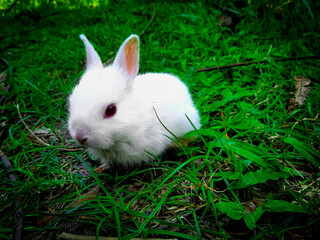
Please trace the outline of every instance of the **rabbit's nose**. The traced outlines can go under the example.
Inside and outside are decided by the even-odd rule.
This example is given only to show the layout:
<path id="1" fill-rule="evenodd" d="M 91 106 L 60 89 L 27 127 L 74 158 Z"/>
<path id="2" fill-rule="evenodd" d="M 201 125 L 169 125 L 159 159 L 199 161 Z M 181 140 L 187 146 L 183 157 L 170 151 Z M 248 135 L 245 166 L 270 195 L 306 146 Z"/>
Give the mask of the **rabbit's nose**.
<path id="1" fill-rule="evenodd" d="M 87 138 L 83 133 L 79 132 L 77 133 L 76 134 L 76 138 L 78 142 L 82 145 L 84 145 L 86 143 L 87 139 Z"/>

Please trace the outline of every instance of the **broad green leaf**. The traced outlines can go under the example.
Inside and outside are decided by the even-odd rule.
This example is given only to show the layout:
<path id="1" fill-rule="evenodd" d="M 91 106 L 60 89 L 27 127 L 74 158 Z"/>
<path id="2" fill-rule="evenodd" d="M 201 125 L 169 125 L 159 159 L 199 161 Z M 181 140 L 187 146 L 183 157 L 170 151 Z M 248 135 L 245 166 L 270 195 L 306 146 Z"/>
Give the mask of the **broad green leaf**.
<path id="1" fill-rule="evenodd" d="M 247 226 L 250 230 L 252 230 L 256 228 L 256 221 L 252 213 L 250 212 L 246 212 L 243 218 Z"/>
<path id="2" fill-rule="evenodd" d="M 247 173 L 241 177 L 239 181 L 234 182 L 229 185 L 229 189 L 236 189 L 248 187 L 248 186 L 266 182 L 268 180 L 277 180 L 280 178 L 285 178 L 283 179 L 289 178 L 290 174 L 286 172 L 276 172 L 269 170 L 263 169 L 261 169 L 255 172 L 251 172 Z"/>
<path id="3" fill-rule="evenodd" d="M 230 121 L 228 126 L 234 129 L 254 129 L 263 128 L 266 126 L 259 121 L 259 120 L 252 118 L 247 118 L 249 119 L 245 119 L 234 121 Z"/>
<path id="4" fill-rule="evenodd" d="M 233 151 L 239 155 L 266 168 L 272 167 L 272 165 L 271 165 L 265 161 L 263 157 L 267 157 L 269 154 L 265 153 L 255 146 L 245 142 L 233 139 L 220 139 L 216 144 L 217 147 L 225 147 L 225 148 Z"/>
<path id="5" fill-rule="evenodd" d="M 286 212 L 284 211 L 291 212 L 295 212 L 308 213 L 309 211 L 304 208 L 303 207 L 286 201 L 280 200 L 267 200 L 266 205 L 267 209 L 266 210 L 270 212 Z"/>
<path id="6" fill-rule="evenodd" d="M 217 101 L 214 103 L 213 103 L 211 107 L 216 108 L 218 108 L 224 106 L 228 103 L 242 98 L 245 97 L 247 97 L 255 95 L 256 93 L 255 91 L 245 90 L 239 89 L 238 91 L 234 92 L 233 92 L 228 88 L 226 88 L 222 90 L 220 94 L 221 95 L 223 96 L 223 100 L 221 101 Z"/>
<path id="7" fill-rule="evenodd" d="M 296 149 L 306 158 L 315 165 L 319 167 L 320 167 L 320 153 L 316 150 L 314 149 L 310 146 L 303 142 L 301 142 L 295 138 L 291 137 L 286 137 L 288 138 L 284 138 L 283 141 L 290 144 Z"/>
<path id="8" fill-rule="evenodd" d="M 259 206 L 254 210 L 253 215 L 254 217 L 256 222 L 260 219 L 262 215 L 265 211 L 264 207 L 261 205 Z"/>
<path id="9" fill-rule="evenodd" d="M 258 120 L 256 116 L 252 115 L 247 116 L 248 112 L 249 111 L 242 111 L 231 117 L 227 118 L 226 125 L 231 128 L 234 129 L 251 129 L 249 130 L 260 128 L 265 128 L 265 125 Z"/>
<path id="10" fill-rule="evenodd" d="M 244 206 L 240 204 L 233 202 L 227 202 L 219 201 L 216 205 L 216 206 L 221 212 L 226 214 L 229 217 L 233 219 L 237 220 L 241 219 L 244 215 L 245 214 L 244 210 Z"/>
<path id="11" fill-rule="evenodd" d="M 252 230 L 256 228 L 256 222 L 260 219 L 262 215 L 265 211 L 264 207 L 261 205 L 260 205 L 252 212 L 245 210 L 245 212 L 243 218 L 244 221 L 249 229 Z"/>
<path id="12" fill-rule="evenodd" d="M 214 179 L 217 180 L 223 180 L 221 179 L 226 178 L 230 180 L 238 180 L 240 176 L 240 173 L 238 172 L 224 171 L 226 172 L 216 172 L 213 176 Z M 217 178 L 219 179 L 216 179 Z"/>

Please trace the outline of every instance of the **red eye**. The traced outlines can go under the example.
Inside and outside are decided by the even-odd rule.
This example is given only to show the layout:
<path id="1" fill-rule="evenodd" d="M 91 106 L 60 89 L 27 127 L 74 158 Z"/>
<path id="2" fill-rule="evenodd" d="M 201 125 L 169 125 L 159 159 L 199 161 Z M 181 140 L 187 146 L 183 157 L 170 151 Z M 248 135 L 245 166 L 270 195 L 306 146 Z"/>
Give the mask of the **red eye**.
<path id="1" fill-rule="evenodd" d="M 112 117 L 116 114 L 117 108 L 115 104 L 112 104 L 108 105 L 105 111 L 104 116 L 105 119 L 108 118 Z"/>

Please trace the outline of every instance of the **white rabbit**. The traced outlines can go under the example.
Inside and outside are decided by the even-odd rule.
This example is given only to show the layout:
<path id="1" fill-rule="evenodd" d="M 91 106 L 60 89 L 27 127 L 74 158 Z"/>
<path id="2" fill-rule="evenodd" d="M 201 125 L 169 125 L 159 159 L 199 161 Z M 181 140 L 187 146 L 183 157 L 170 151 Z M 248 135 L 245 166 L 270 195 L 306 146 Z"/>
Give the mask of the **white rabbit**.
<path id="1" fill-rule="evenodd" d="M 185 134 L 194 129 L 186 117 L 186 114 L 197 129 L 201 127 L 199 114 L 194 105 L 187 87 L 175 76 L 163 73 L 150 73 L 138 75 L 139 65 L 139 38 L 136 34 L 127 38 L 120 48 L 112 65 L 104 67 L 99 56 L 85 36 L 79 35 L 85 45 L 87 57 L 86 71 L 81 78 L 79 84 L 74 88 L 72 93 L 69 97 L 69 112 L 68 127 L 72 137 L 79 143 L 88 148 L 90 153 L 98 157 L 109 165 L 120 165 L 125 167 L 151 161 L 153 157 L 161 154 L 174 142 L 166 136 L 174 138 L 166 129 L 170 131 L 177 137 L 182 139 Z"/>

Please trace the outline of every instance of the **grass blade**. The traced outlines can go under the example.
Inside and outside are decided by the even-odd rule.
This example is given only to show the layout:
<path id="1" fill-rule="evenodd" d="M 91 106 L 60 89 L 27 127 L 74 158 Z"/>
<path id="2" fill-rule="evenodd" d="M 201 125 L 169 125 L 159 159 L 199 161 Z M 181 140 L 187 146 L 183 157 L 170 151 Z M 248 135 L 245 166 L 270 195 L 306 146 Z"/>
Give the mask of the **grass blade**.
<path id="1" fill-rule="evenodd" d="M 261 167 L 261 169 L 255 172 L 250 172 L 240 177 L 239 181 L 232 182 L 229 186 L 229 189 L 238 189 L 248 187 L 248 186 L 266 182 L 268 180 L 277 180 L 281 178 L 287 179 L 290 175 L 290 173 L 284 172 L 277 172 L 269 170 L 263 169 Z"/>
<path id="2" fill-rule="evenodd" d="M 301 206 L 295 204 L 282 200 L 267 200 L 266 205 L 267 207 L 267 211 L 272 212 L 285 212 L 283 211 L 292 212 L 309 213 L 309 211 Z"/>
<path id="3" fill-rule="evenodd" d="M 313 22 L 314 20 L 314 15 L 312 10 L 307 0 L 302 0 L 302 1 L 305 5 L 306 6 L 309 13 L 312 19 Z"/>
<path id="4" fill-rule="evenodd" d="M 273 167 L 271 164 L 267 163 L 264 159 L 268 154 L 263 152 L 257 147 L 248 143 L 239 140 L 233 139 L 220 139 L 220 141 L 218 141 L 216 146 L 218 147 L 222 147 L 230 150 L 233 151 L 244 158 L 256 163 L 261 166 L 267 168 Z"/>
<path id="5" fill-rule="evenodd" d="M 320 153 L 307 144 L 300 141 L 295 138 L 291 137 L 286 137 L 288 138 L 284 138 L 283 141 L 290 144 L 296 149 L 307 159 L 316 166 L 319 167 L 320 167 Z"/>
<path id="6" fill-rule="evenodd" d="M 156 188 L 150 195 L 147 199 L 146 201 L 150 199 L 159 188 L 161 188 L 164 183 L 168 181 L 168 179 L 169 179 L 180 170 L 185 166 L 194 160 L 199 158 L 198 156 L 196 157 L 190 158 L 190 159 L 180 165 L 165 178 Z"/>
<path id="7" fill-rule="evenodd" d="M 216 206 L 219 210 L 220 211 L 224 213 L 231 218 L 236 220 L 240 220 L 244 215 L 244 207 L 240 204 L 234 202 L 228 201 L 230 202 L 219 201 L 216 205 Z"/>

